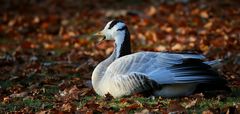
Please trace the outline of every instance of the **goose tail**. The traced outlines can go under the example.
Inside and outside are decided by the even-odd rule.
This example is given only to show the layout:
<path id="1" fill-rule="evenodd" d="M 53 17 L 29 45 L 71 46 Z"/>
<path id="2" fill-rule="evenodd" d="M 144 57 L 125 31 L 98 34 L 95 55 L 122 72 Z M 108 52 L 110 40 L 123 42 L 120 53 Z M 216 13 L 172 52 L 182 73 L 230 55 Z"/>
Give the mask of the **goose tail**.
<path id="1" fill-rule="evenodd" d="M 223 60 L 221 59 L 215 59 L 217 60 L 207 61 L 203 63 L 210 65 L 213 69 L 218 69 L 222 67 L 223 65 Z"/>

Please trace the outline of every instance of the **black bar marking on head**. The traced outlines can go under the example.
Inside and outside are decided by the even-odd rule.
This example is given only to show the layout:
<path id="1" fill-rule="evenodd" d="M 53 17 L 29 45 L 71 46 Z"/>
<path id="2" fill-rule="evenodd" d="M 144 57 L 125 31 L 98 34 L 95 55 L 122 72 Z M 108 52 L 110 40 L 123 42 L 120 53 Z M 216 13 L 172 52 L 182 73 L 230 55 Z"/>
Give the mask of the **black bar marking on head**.
<path id="1" fill-rule="evenodd" d="M 126 25 L 125 27 L 124 25 L 123 27 L 117 30 L 118 31 L 122 31 L 127 29 Z"/>
<path id="2" fill-rule="evenodd" d="M 123 21 L 119 20 L 113 20 L 110 25 L 108 29 L 110 29 L 115 25 L 118 23 L 123 23 Z"/>

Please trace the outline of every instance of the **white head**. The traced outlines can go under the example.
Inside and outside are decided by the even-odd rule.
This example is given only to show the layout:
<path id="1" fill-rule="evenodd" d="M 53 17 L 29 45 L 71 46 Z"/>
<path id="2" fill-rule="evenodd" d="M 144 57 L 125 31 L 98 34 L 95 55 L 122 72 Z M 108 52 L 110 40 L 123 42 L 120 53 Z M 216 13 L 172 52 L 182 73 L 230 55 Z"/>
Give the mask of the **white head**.
<path id="1" fill-rule="evenodd" d="M 114 40 L 115 42 L 115 48 L 117 55 L 116 53 L 116 57 L 120 57 L 131 53 L 130 36 L 128 29 L 125 23 L 121 21 L 117 20 L 113 20 L 109 22 L 108 22 L 104 28 L 104 29 L 94 35 L 98 36 L 102 36 L 104 38 L 101 40 Z"/>
<path id="2" fill-rule="evenodd" d="M 124 40 L 125 33 L 127 29 L 127 28 L 124 22 L 117 20 L 113 20 L 109 22 L 105 25 L 104 29 L 97 33 L 96 34 L 96 35 L 101 36 L 105 37 L 104 38 L 104 40 Z"/>

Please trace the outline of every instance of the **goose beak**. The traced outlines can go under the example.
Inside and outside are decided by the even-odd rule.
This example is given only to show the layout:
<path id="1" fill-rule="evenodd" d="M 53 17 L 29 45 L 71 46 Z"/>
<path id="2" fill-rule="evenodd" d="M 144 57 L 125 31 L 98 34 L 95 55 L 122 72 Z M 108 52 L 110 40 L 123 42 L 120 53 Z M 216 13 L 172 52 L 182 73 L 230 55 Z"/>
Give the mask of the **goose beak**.
<path id="1" fill-rule="evenodd" d="M 98 32 L 92 35 L 95 37 L 99 38 L 101 39 L 97 42 L 100 42 L 106 39 L 106 37 L 101 30 L 100 32 Z"/>

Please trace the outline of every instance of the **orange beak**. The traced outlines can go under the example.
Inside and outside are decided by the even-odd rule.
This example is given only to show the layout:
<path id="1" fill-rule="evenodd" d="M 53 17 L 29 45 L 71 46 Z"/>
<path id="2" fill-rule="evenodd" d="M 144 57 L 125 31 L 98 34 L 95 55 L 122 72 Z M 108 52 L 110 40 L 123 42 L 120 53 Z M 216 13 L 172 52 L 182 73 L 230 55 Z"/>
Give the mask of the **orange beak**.
<path id="1" fill-rule="evenodd" d="M 99 32 L 98 32 L 92 35 L 95 36 L 93 37 L 99 38 L 101 39 L 97 41 L 100 42 L 106 39 L 105 35 L 102 33 L 102 31 L 101 31 Z"/>

